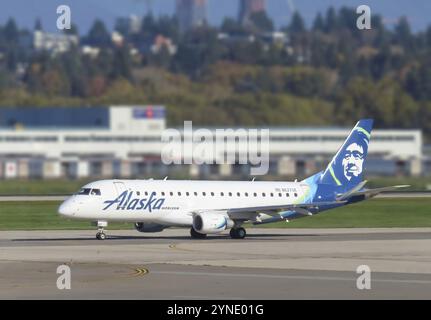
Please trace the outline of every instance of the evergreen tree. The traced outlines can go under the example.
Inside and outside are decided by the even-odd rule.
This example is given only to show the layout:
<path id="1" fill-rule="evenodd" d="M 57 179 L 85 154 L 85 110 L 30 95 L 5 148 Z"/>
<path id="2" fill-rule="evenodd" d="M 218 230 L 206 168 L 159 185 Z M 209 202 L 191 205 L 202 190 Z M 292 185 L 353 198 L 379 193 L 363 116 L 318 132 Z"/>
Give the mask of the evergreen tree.
<path id="1" fill-rule="evenodd" d="M 294 11 L 296 12 L 293 14 L 291 23 L 288 28 L 289 32 L 292 33 L 301 33 L 305 31 L 306 31 L 305 23 L 302 17 L 298 11 Z"/>

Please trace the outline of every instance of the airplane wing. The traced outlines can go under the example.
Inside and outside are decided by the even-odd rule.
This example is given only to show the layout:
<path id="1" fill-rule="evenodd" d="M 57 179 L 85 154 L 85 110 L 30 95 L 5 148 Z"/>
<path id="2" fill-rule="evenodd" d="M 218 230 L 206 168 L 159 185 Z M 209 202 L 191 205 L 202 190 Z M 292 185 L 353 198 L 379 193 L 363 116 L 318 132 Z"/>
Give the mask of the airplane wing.
<path id="1" fill-rule="evenodd" d="M 329 202 L 319 202 L 313 203 L 293 204 L 279 205 L 267 206 L 247 207 L 235 208 L 221 209 L 216 211 L 226 214 L 233 220 L 255 220 L 260 213 L 264 213 L 272 216 L 276 216 L 280 215 L 280 213 L 288 211 L 294 211 L 302 215 L 312 215 L 310 211 L 312 209 L 317 209 L 320 207 L 318 206 L 336 205 L 345 203 L 347 201 L 333 201 Z M 201 210 L 202 213 L 206 212 L 205 210 Z M 213 212 L 215 210 L 210 210 Z"/>
<path id="2" fill-rule="evenodd" d="M 268 213 L 272 212 L 275 213 L 287 211 L 294 211 L 298 209 L 312 209 L 319 208 L 319 206 L 323 206 L 341 204 L 345 203 L 345 201 L 332 201 L 330 202 L 304 203 L 305 204 L 289 204 L 285 205 L 267 206 L 250 207 L 240 208 L 232 208 L 226 210 L 228 214 L 243 213 L 259 213 L 263 212 Z"/>
<path id="3" fill-rule="evenodd" d="M 339 195 L 338 194 L 337 200 L 345 200 L 354 196 L 365 196 L 369 198 L 374 197 L 379 194 L 383 192 L 386 192 L 398 190 L 398 189 L 410 187 L 410 185 L 398 185 L 396 186 L 392 186 L 373 189 L 369 189 L 357 190 L 356 188 L 349 191 L 343 194 Z"/>

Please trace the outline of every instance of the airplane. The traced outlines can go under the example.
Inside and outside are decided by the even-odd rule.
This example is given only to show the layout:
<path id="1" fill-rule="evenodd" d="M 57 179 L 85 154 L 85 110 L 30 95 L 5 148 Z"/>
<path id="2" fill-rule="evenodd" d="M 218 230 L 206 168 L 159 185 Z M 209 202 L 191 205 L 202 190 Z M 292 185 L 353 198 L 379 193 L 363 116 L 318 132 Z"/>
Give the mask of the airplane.
<path id="1" fill-rule="evenodd" d="M 190 236 L 195 239 L 204 239 L 209 234 L 219 234 L 229 229 L 231 239 L 244 239 L 247 233 L 242 224 L 251 223 L 256 225 L 311 216 L 327 210 L 369 199 L 382 192 L 408 187 L 403 185 L 373 189 L 365 188 L 366 182 L 362 177 L 373 125 L 373 119 L 359 120 L 338 151 L 325 169 L 300 182 L 217 181 L 141 180 L 103 180 L 90 183 L 82 187 L 79 192 L 64 201 L 58 209 L 59 214 L 67 218 L 93 221 L 98 227 L 96 238 L 100 240 L 106 240 L 105 229 L 110 221 L 133 222 L 137 231 L 145 233 L 155 233 L 171 227 L 179 227 L 190 228 Z"/>

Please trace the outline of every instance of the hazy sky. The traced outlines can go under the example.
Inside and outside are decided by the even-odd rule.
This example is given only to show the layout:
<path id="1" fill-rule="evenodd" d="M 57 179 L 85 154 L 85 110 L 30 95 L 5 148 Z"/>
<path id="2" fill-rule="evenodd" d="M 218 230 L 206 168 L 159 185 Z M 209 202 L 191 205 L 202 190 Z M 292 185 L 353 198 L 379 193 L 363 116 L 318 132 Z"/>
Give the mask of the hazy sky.
<path id="1" fill-rule="evenodd" d="M 56 9 L 59 4 L 66 4 L 70 6 L 72 11 L 72 21 L 79 26 L 80 32 L 86 32 L 96 17 L 104 20 L 109 27 L 113 26 L 116 16 L 127 16 L 131 14 L 143 14 L 147 12 L 147 3 L 152 2 L 153 11 L 155 15 L 174 13 L 175 0 L 0 0 L 1 7 L 0 14 L 0 23 L 4 23 L 9 17 L 14 17 L 21 26 L 32 27 L 37 17 L 41 18 L 45 30 L 54 31 L 57 17 Z M 337 7 L 343 6 L 356 7 L 362 4 L 368 4 L 373 12 L 381 14 L 385 19 L 388 25 L 393 25 L 400 16 L 406 15 L 411 23 L 414 30 L 422 30 L 431 24 L 431 0 L 425 0 L 267 0 L 268 11 L 278 26 L 288 23 L 291 12 L 288 2 L 292 2 L 294 6 L 304 17 L 308 25 L 311 24 L 317 12 L 325 12 L 330 5 Z M 237 17 L 239 0 L 209 0 L 209 20 L 211 24 L 219 24 L 225 16 Z"/>

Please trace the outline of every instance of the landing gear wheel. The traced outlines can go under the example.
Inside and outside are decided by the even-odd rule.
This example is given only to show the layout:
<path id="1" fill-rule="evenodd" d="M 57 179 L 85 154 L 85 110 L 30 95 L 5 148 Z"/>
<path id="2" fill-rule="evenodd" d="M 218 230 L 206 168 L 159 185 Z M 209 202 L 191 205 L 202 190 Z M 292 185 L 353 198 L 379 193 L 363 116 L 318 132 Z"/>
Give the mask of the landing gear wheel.
<path id="1" fill-rule="evenodd" d="M 202 234 L 198 232 L 192 227 L 190 230 L 190 234 L 193 239 L 204 239 L 208 236 L 206 234 Z"/>
<path id="2" fill-rule="evenodd" d="M 232 239 L 244 239 L 246 236 L 246 230 L 243 228 L 235 228 L 230 230 L 230 235 Z"/>
<path id="3" fill-rule="evenodd" d="M 105 240 L 106 238 L 106 234 L 102 232 L 98 232 L 96 235 L 96 239 L 101 240 Z"/>

